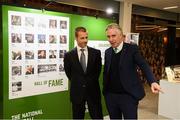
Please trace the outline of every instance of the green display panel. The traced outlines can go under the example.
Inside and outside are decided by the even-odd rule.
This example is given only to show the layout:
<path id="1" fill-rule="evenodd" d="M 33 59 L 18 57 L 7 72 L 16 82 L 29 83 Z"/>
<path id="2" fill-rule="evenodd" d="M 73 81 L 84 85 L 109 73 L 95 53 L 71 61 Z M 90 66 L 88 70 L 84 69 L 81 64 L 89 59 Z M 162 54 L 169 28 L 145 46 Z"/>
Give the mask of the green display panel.
<path id="1" fill-rule="evenodd" d="M 2 118 L 3 104 L 3 88 L 2 86 L 3 82 L 3 78 L 2 80 L 3 75 L 2 70 L 3 72 L 2 64 L 3 66 L 2 59 L 2 14 L 0 14 L 0 86 L 1 84 L 0 89 L 0 118 Z M 2 13 L 2 8 L 0 5 L 0 13 Z"/>
<path id="2" fill-rule="evenodd" d="M 41 15 L 45 15 L 57 17 L 68 17 L 69 19 L 69 50 L 73 48 L 74 46 L 74 31 L 75 27 L 79 26 L 83 26 L 87 28 L 90 40 L 106 40 L 105 32 L 105 28 L 107 24 L 108 24 L 113 20 L 97 18 L 93 17 L 85 16 L 63 13 L 49 11 L 45 11 L 34 9 L 25 8 L 12 6 L 2 5 L 1 7 L 1 11 L 2 15 L 1 20 L 2 31 L 1 33 L 2 39 L 0 39 L 0 57 L 1 55 L 0 64 L 0 68 L 2 71 L 0 74 L 0 81 L 1 85 L 0 90 L 1 90 L 0 97 L 0 104 L 2 108 L 0 117 L 4 119 L 39 119 L 71 119 L 72 113 L 71 105 L 69 97 L 69 90 L 64 91 L 60 92 L 55 92 L 37 95 L 35 95 L 23 97 L 13 99 L 9 99 L 9 44 L 8 39 L 9 41 L 8 34 L 9 36 L 8 25 L 8 11 L 13 11 L 27 13 L 32 13 Z M 107 113 L 103 98 L 102 96 L 103 109 L 103 113 L 106 114 Z M 101 73 L 100 81 L 101 89 L 102 87 L 102 75 Z M 89 118 L 88 114 L 85 118 Z M 30 93 L 33 91 L 29 91 Z"/>

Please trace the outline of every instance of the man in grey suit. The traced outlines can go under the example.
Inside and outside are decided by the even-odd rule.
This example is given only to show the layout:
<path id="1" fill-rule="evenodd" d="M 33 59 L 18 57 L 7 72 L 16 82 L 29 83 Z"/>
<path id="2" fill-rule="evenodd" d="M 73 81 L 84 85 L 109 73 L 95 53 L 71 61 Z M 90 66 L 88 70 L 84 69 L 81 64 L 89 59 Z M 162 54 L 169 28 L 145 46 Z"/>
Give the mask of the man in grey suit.
<path id="1" fill-rule="evenodd" d="M 128 44 L 123 42 L 123 34 L 121 29 L 118 24 L 114 23 L 107 25 L 106 32 L 108 40 L 111 45 L 111 47 L 106 50 L 105 53 L 104 77 L 103 80 L 103 92 L 105 99 L 107 108 L 111 119 L 137 119 L 137 113 L 138 103 L 145 95 L 145 93 L 137 72 L 137 65 L 145 74 L 148 82 L 151 87 L 152 93 L 157 93 L 162 90 L 161 89 L 156 80 L 150 68 L 147 63 L 142 56 L 141 56 L 139 51 L 137 45 Z"/>
<path id="2" fill-rule="evenodd" d="M 64 61 L 64 66 L 65 72 L 67 76 L 70 81 L 70 97 L 72 104 L 73 115 L 73 119 L 84 119 L 85 111 L 85 105 L 87 102 L 89 112 L 92 119 L 102 119 L 103 117 L 102 112 L 100 88 L 98 79 L 101 71 L 101 55 L 100 50 L 97 50 L 93 48 L 87 46 L 88 38 L 88 34 L 85 28 L 83 27 L 77 27 L 75 30 L 75 34 L 77 45 L 78 46 L 65 54 Z"/>

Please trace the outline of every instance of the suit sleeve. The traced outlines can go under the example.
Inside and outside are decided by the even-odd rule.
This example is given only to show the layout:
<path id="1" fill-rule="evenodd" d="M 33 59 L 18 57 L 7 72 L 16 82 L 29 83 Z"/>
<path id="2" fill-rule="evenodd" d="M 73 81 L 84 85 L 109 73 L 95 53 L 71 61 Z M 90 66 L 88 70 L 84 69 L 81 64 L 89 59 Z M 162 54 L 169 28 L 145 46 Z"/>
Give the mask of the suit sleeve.
<path id="1" fill-rule="evenodd" d="M 104 59 L 104 63 L 103 76 L 103 87 L 102 91 L 103 95 L 104 95 L 106 91 L 107 77 L 107 57 L 106 59 L 107 55 L 107 51 L 105 51 Z"/>
<path id="2" fill-rule="evenodd" d="M 150 67 L 146 61 L 141 55 L 137 45 L 133 45 L 134 57 L 135 62 L 138 66 L 143 72 L 144 73 L 149 84 L 154 83 L 152 82 L 157 82 L 152 71 Z"/>
<path id="3" fill-rule="evenodd" d="M 101 53 L 98 49 L 96 62 L 97 66 L 96 64 L 97 68 L 97 70 L 96 68 L 97 72 L 96 70 L 97 76 L 98 79 L 101 72 L 102 63 L 101 54 Z"/>
<path id="4" fill-rule="evenodd" d="M 67 76 L 70 81 L 71 79 L 71 68 L 70 57 L 68 53 L 66 53 L 64 57 L 64 69 Z"/>

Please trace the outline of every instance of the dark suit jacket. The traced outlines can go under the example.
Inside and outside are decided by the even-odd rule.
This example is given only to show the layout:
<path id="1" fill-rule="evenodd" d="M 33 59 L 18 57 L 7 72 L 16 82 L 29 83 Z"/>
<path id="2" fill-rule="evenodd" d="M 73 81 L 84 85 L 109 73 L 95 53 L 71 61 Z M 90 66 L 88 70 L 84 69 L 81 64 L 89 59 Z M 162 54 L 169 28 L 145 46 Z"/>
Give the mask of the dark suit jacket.
<path id="1" fill-rule="evenodd" d="M 148 83 L 151 84 L 151 83 L 156 81 L 152 72 L 149 66 L 146 62 L 144 58 L 141 56 L 139 51 L 137 45 L 135 45 L 124 43 L 123 45 L 122 52 L 120 58 L 119 65 L 118 63 L 119 71 L 119 77 L 121 81 L 123 87 L 127 93 L 128 93 L 138 100 L 142 99 L 145 95 L 145 93 L 142 85 L 137 72 L 137 66 L 145 73 Z M 103 81 L 103 94 L 106 94 L 107 90 L 108 82 L 109 81 L 110 65 L 114 63 L 111 63 L 111 57 L 113 50 L 111 46 L 110 48 L 105 51 L 105 61 Z"/>
<path id="2" fill-rule="evenodd" d="M 101 102 L 101 97 L 100 92 L 99 81 L 98 81 L 101 70 L 101 55 L 100 50 L 97 50 L 93 48 L 88 47 L 88 60 L 86 72 L 85 74 L 78 59 L 77 48 L 75 48 L 72 50 L 66 53 L 64 59 L 64 66 L 65 72 L 67 76 L 70 81 L 70 98 L 72 102 L 77 104 L 81 102 L 85 97 L 92 101 L 93 103 L 97 103 Z"/>

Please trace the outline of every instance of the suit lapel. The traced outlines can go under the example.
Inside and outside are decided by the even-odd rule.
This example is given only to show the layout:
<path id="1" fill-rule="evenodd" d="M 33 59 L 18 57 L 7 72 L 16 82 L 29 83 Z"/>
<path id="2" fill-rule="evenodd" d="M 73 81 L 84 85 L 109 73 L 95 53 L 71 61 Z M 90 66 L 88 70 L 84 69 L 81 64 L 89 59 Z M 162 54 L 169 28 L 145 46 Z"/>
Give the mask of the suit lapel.
<path id="1" fill-rule="evenodd" d="M 91 49 L 88 47 L 87 46 L 88 52 L 88 56 L 87 65 L 86 72 L 88 72 L 89 68 L 90 67 L 94 57 L 93 57 Z"/>
<path id="2" fill-rule="evenodd" d="M 111 63 L 112 54 L 113 50 L 112 46 L 107 52 L 107 63 L 108 67 L 107 65 L 107 71 L 109 71 Z"/>
<path id="3" fill-rule="evenodd" d="M 84 73 L 83 69 L 81 65 L 78 57 L 77 48 L 74 48 L 73 53 L 72 57 L 73 55 L 73 59 L 76 66 L 77 64 L 77 68 L 82 69 L 80 70 Z"/>
<path id="4" fill-rule="evenodd" d="M 124 59 L 127 49 L 127 44 L 125 43 L 124 42 L 123 46 L 120 57 L 119 65 L 121 66 L 122 63 Z"/>

